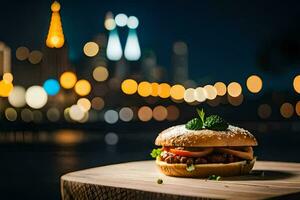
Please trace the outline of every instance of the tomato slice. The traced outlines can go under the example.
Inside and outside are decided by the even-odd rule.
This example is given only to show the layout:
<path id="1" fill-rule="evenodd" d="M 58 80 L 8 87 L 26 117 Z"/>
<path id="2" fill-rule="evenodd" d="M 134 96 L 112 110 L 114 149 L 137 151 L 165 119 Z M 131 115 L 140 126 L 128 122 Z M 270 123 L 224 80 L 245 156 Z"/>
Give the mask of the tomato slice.
<path id="1" fill-rule="evenodd" d="M 171 149 L 166 149 L 166 151 L 167 151 L 174 154 L 181 156 L 190 157 L 201 157 L 207 155 L 213 151 L 213 148 L 206 148 L 202 151 L 198 152 L 183 150 L 175 149 L 169 148 Z"/>

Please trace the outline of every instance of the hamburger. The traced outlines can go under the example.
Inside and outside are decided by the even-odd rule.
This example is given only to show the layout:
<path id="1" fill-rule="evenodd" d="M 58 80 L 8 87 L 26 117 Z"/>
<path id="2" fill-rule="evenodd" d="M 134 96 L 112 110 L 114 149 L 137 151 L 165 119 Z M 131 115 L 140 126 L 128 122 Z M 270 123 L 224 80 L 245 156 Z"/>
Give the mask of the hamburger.
<path id="1" fill-rule="evenodd" d="M 257 142 L 254 136 L 247 130 L 234 126 L 230 125 L 222 118 L 216 115 L 213 115 L 206 118 L 203 110 L 198 110 L 199 118 L 194 118 L 184 125 L 179 125 L 171 127 L 161 132 L 155 140 L 155 145 L 162 147 L 152 151 L 151 155 L 156 158 L 156 163 L 161 172 L 168 176 L 185 177 L 193 177 L 206 178 L 212 176 L 234 176 L 248 174 L 253 167 L 256 159 L 253 153 L 253 146 L 257 146 Z"/>

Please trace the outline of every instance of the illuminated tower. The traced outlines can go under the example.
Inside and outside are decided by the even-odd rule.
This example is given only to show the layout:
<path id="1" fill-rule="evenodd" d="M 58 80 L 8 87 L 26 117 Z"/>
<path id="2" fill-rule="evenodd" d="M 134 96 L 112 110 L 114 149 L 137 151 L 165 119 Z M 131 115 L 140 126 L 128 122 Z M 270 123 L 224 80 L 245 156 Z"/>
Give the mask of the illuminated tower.
<path id="1" fill-rule="evenodd" d="M 137 35 L 136 30 L 139 24 L 138 18 L 134 16 L 130 16 L 127 21 L 127 25 L 129 29 L 129 31 L 125 47 L 124 54 L 125 58 L 130 61 L 138 61 L 141 56 L 141 51 Z"/>
<path id="2" fill-rule="evenodd" d="M 173 70 L 173 79 L 174 83 L 183 83 L 188 80 L 188 48 L 186 43 L 181 41 L 177 42 L 175 42 L 173 46 L 173 54 L 172 58 Z"/>
<path id="3" fill-rule="evenodd" d="M 52 13 L 48 35 L 46 41 L 46 45 L 50 48 L 59 48 L 63 47 L 65 41 L 62 27 L 61 18 L 59 12 L 61 7 L 59 3 L 56 0 L 51 6 Z"/>
<path id="4" fill-rule="evenodd" d="M 111 12 L 107 12 L 104 24 L 105 28 L 109 31 L 109 33 L 106 51 L 106 55 L 108 59 L 112 61 L 116 61 L 120 60 L 123 54 L 123 53 L 120 41 L 119 35 L 117 30 L 115 21 Z"/>
<path id="5" fill-rule="evenodd" d="M 58 78 L 61 73 L 65 71 L 70 69 L 70 65 L 68 57 L 68 50 L 63 31 L 61 19 L 59 12 L 61 8 L 60 2 L 54 1 L 51 6 L 51 10 L 52 12 L 49 29 L 45 43 L 46 45 L 43 51 L 44 54 L 41 73 L 42 82 L 49 78 L 49 77 L 54 78 Z"/>

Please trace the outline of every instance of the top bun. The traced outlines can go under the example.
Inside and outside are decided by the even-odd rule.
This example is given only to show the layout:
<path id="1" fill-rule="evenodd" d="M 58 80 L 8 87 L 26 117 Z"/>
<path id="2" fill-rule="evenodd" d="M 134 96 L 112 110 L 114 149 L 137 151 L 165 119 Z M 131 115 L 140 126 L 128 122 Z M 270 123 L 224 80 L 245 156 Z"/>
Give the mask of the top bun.
<path id="1" fill-rule="evenodd" d="M 155 140 L 155 144 L 158 146 L 170 146 L 193 147 L 212 147 L 245 146 L 256 146 L 257 142 L 254 136 L 248 131 L 244 129 L 230 125 L 225 131 L 216 131 L 207 129 L 197 130 L 190 130 L 185 128 L 185 125 L 178 125 L 169 128 L 161 132 Z"/>

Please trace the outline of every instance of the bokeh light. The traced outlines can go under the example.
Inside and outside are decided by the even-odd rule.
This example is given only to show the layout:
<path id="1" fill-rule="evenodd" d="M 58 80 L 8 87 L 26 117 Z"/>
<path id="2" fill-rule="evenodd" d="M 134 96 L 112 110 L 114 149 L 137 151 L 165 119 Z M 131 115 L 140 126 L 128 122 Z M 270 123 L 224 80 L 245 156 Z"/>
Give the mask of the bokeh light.
<path id="1" fill-rule="evenodd" d="M 19 108 L 25 106 L 26 103 L 25 98 L 25 93 L 26 93 L 25 89 L 21 86 L 14 86 L 13 90 L 11 92 L 8 97 L 8 101 L 10 104 L 11 105 L 17 108 Z"/>
<path id="2" fill-rule="evenodd" d="M 116 25 L 121 26 L 119 27 L 123 27 L 127 25 L 127 21 L 128 19 L 127 15 L 123 13 L 120 13 L 116 15 L 115 20 Z"/>
<path id="3" fill-rule="evenodd" d="M 247 78 L 246 85 L 249 91 L 253 93 L 257 93 L 260 92 L 263 86 L 263 84 L 262 80 L 259 76 L 255 75 L 251 75 L 248 79 Z"/>
<path id="4" fill-rule="evenodd" d="M 26 91 L 25 90 L 22 86 L 14 86 L 14 87 L 11 93 L 9 94 L 8 99 L 9 103 L 13 106 L 18 108 L 21 107 L 25 106 L 26 103 L 25 96 Z"/>
<path id="5" fill-rule="evenodd" d="M 191 88 L 189 88 L 185 90 L 184 96 L 184 100 L 188 103 L 192 103 L 196 101 L 195 96 L 195 89 Z"/>
<path id="6" fill-rule="evenodd" d="M 33 120 L 35 123 L 39 123 L 43 121 L 43 116 L 42 112 L 38 110 L 35 110 L 32 112 L 33 116 Z"/>
<path id="7" fill-rule="evenodd" d="M 119 139 L 118 135 L 116 133 L 110 132 L 111 133 L 107 133 L 104 138 L 105 143 L 109 145 L 116 145 L 118 143 Z"/>
<path id="8" fill-rule="evenodd" d="M 41 62 L 43 56 L 42 52 L 38 51 L 39 50 L 35 50 L 31 52 L 30 51 L 29 57 L 28 59 L 31 64 L 37 64 Z"/>
<path id="9" fill-rule="evenodd" d="M 83 119 L 85 115 L 84 111 L 79 107 L 81 106 L 76 105 L 72 105 L 68 111 L 70 118 L 75 121 L 79 121 Z"/>
<path id="10" fill-rule="evenodd" d="M 170 97 L 170 93 L 171 87 L 169 84 L 165 83 L 161 83 L 160 85 L 159 83 L 158 92 L 159 97 L 163 98 L 167 98 Z"/>
<path id="11" fill-rule="evenodd" d="M 77 105 L 85 112 L 89 111 L 91 107 L 91 102 L 86 98 L 81 98 L 77 101 Z"/>
<path id="12" fill-rule="evenodd" d="M 138 85 L 136 81 L 132 79 L 127 79 L 123 81 L 121 87 L 122 91 L 126 94 L 130 95 L 136 93 L 137 91 Z"/>
<path id="13" fill-rule="evenodd" d="M 71 130 L 59 130 L 54 133 L 54 140 L 56 143 L 66 145 L 79 143 L 83 141 L 84 139 L 84 135 L 81 131 Z"/>
<path id="14" fill-rule="evenodd" d="M 296 104 L 295 109 L 297 115 L 300 116 L 300 102 L 299 100 Z"/>
<path id="15" fill-rule="evenodd" d="M 139 108 L 138 113 L 138 117 L 140 120 L 145 122 L 151 120 L 152 118 L 152 112 L 151 108 L 147 106 L 142 106 L 144 107 Z"/>
<path id="16" fill-rule="evenodd" d="M 124 108 L 120 109 L 119 114 L 119 116 L 122 121 L 128 122 L 132 120 L 133 118 L 133 116 L 134 114 L 132 109 L 128 107 L 122 107 Z"/>
<path id="17" fill-rule="evenodd" d="M 204 102 L 206 99 L 206 95 L 207 97 L 205 89 L 201 87 L 199 87 L 195 89 L 194 92 L 194 97 L 196 101 L 200 102 Z"/>
<path id="18" fill-rule="evenodd" d="M 61 6 L 59 2 L 58 1 L 54 1 L 51 5 L 51 10 L 54 12 L 59 12 L 59 11 L 61 8 Z"/>
<path id="19" fill-rule="evenodd" d="M 94 110 L 91 110 L 88 112 L 89 116 L 89 122 L 96 122 L 98 119 L 98 112 Z"/>
<path id="20" fill-rule="evenodd" d="M 216 97 L 216 98 L 212 100 L 208 100 L 207 103 L 209 105 L 213 107 L 214 107 L 218 106 L 221 102 L 221 98 L 220 97 Z"/>
<path id="21" fill-rule="evenodd" d="M 71 72 L 64 72 L 60 77 L 60 83 L 62 87 L 66 89 L 70 89 L 74 87 L 77 81 L 77 77 L 75 73 Z"/>
<path id="22" fill-rule="evenodd" d="M 244 99 L 244 97 L 242 94 L 236 97 L 233 97 L 229 95 L 227 97 L 228 102 L 232 105 L 234 106 L 238 106 L 242 104 Z"/>
<path id="23" fill-rule="evenodd" d="M 23 61 L 27 59 L 28 59 L 30 52 L 28 48 L 23 46 L 22 47 L 18 47 L 16 51 L 16 58 L 21 61 Z"/>
<path id="24" fill-rule="evenodd" d="M 22 110 L 21 113 L 21 119 L 25 122 L 29 123 L 29 122 L 33 121 L 33 114 L 31 110 L 26 108 Z"/>
<path id="25" fill-rule="evenodd" d="M 102 110 L 105 104 L 104 100 L 100 97 L 94 97 L 91 102 L 91 105 L 93 109 L 98 110 Z"/>
<path id="26" fill-rule="evenodd" d="M 282 104 L 280 108 L 280 112 L 283 117 L 285 118 L 289 118 L 293 116 L 294 112 L 294 108 L 292 104 L 287 102 L 286 102 Z"/>
<path id="27" fill-rule="evenodd" d="M 184 98 L 185 88 L 181 85 L 177 84 L 177 85 L 172 86 L 170 90 L 170 94 L 173 99 L 176 100 L 182 100 Z"/>
<path id="28" fill-rule="evenodd" d="M 227 89 L 226 85 L 222 82 L 217 82 L 214 84 L 214 88 L 215 87 L 217 91 L 217 95 L 220 96 L 224 96 L 226 94 L 227 90 Z"/>
<path id="29" fill-rule="evenodd" d="M 163 106 L 159 106 L 161 105 L 157 106 L 153 109 L 153 118 L 158 121 L 162 121 L 166 119 L 168 115 L 168 113 L 167 109 Z"/>
<path id="30" fill-rule="evenodd" d="M 17 118 L 17 113 L 15 109 L 13 108 L 6 108 L 5 111 L 5 116 L 8 121 L 15 121 Z"/>
<path id="31" fill-rule="evenodd" d="M 86 123 L 89 119 L 89 112 L 84 112 L 84 117 L 80 120 L 77 122 L 82 123 Z"/>
<path id="32" fill-rule="evenodd" d="M 108 124 L 113 124 L 117 122 L 118 120 L 118 116 L 119 118 L 118 112 L 117 112 L 114 110 L 107 110 L 104 115 L 104 118 L 105 122 L 110 123 Z"/>
<path id="33" fill-rule="evenodd" d="M 7 82 L 3 80 L 1 80 L 0 83 L 0 97 L 8 97 L 13 89 L 13 84 L 11 82 Z"/>
<path id="34" fill-rule="evenodd" d="M 138 84 L 138 94 L 143 97 L 146 97 L 151 95 L 152 91 L 152 87 L 150 83 L 145 81 L 144 81 Z"/>
<path id="35" fill-rule="evenodd" d="M 178 108 L 174 105 L 171 105 L 166 108 L 167 110 L 168 115 L 167 116 L 167 120 L 172 121 L 174 121 L 178 119 L 180 114 L 180 112 Z"/>
<path id="36" fill-rule="evenodd" d="M 56 108 L 55 107 L 48 109 L 48 110 L 46 114 L 49 121 L 53 122 L 57 122 L 60 118 L 60 111 Z"/>
<path id="37" fill-rule="evenodd" d="M 132 29 L 136 29 L 137 28 L 139 24 L 139 19 L 138 21 L 137 17 L 133 16 L 130 16 L 127 21 L 127 24 L 128 28 Z"/>
<path id="38" fill-rule="evenodd" d="M 93 71 L 93 78 L 97 81 L 99 82 L 107 80 L 107 79 L 109 75 L 109 73 L 106 67 L 100 66 L 98 67 L 96 67 Z"/>
<path id="39" fill-rule="evenodd" d="M 272 109 L 270 105 L 268 104 L 261 104 L 258 108 L 257 112 L 259 117 L 263 119 L 266 119 L 270 117 L 272 113 Z"/>
<path id="40" fill-rule="evenodd" d="M 13 75 L 10 73 L 4 73 L 3 76 L 3 80 L 9 83 L 12 83 L 13 81 Z"/>
<path id="41" fill-rule="evenodd" d="M 55 96 L 60 91 L 60 87 L 59 82 L 55 79 L 49 79 L 45 81 L 43 85 L 43 87 L 47 94 L 51 96 Z"/>
<path id="42" fill-rule="evenodd" d="M 242 88 L 240 84 L 236 82 L 232 82 L 228 85 L 227 89 L 228 93 L 231 97 L 236 97 L 240 96 L 242 92 Z"/>
<path id="43" fill-rule="evenodd" d="M 112 17 L 112 13 L 108 12 L 110 13 L 107 13 L 106 18 L 104 22 L 104 27 L 108 30 L 110 31 L 116 28 L 116 23 L 114 19 Z"/>
<path id="44" fill-rule="evenodd" d="M 26 92 L 25 97 L 26 102 L 31 108 L 38 109 L 42 108 L 47 102 L 48 98 L 47 94 L 43 88 L 44 87 L 38 86 L 32 86 L 28 88 Z"/>
<path id="45" fill-rule="evenodd" d="M 64 109 L 64 117 L 66 121 L 71 122 L 72 120 L 70 116 L 70 107 L 68 107 Z"/>
<path id="46" fill-rule="evenodd" d="M 206 85 L 205 87 L 204 85 L 205 96 L 207 99 L 212 100 L 216 98 L 217 96 L 217 91 L 215 87 L 211 85 Z"/>
<path id="47" fill-rule="evenodd" d="M 151 96 L 156 97 L 158 96 L 158 92 L 159 84 L 155 82 L 153 83 L 151 83 Z"/>
<path id="48" fill-rule="evenodd" d="M 75 85 L 75 91 L 78 95 L 83 96 L 84 96 L 88 95 L 91 91 L 91 87 L 90 83 L 86 80 L 84 79 L 82 79 L 78 81 Z"/>
<path id="49" fill-rule="evenodd" d="M 294 90 L 298 93 L 300 93 L 300 75 L 298 75 L 294 78 L 293 83 Z"/>
<path id="50" fill-rule="evenodd" d="M 93 42 L 87 42 L 84 46 L 83 51 L 86 56 L 91 57 L 96 56 L 99 51 L 99 45 L 97 43 Z"/>

